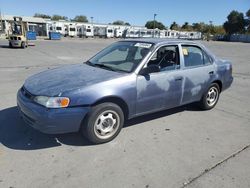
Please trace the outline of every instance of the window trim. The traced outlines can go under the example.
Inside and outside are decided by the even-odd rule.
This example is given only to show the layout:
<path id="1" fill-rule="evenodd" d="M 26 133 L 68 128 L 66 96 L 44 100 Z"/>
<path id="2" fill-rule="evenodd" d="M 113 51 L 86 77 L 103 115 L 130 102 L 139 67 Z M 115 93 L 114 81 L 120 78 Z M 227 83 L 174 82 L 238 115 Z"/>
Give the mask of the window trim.
<path id="1" fill-rule="evenodd" d="M 154 73 L 151 74 L 155 74 L 164 73 L 166 74 L 167 72 L 180 71 L 183 69 L 182 60 L 182 59 L 181 55 L 180 55 L 182 51 L 181 52 L 181 48 L 180 44 L 171 43 L 169 44 L 163 44 L 158 46 L 154 49 L 152 50 L 150 55 L 147 57 L 148 56 L 144 57 L 147 58 L 143 63 L 141 61 L 142 65 L 139 65 L 135 71 L 136 74 L 139 75 L 139 73 L 142 69 L 146 67 L 146 66 L 149 62 L 150 60 L 154 55 L 161 47 L 174 46 L 178 47 L 178 53 L 179 57 L 178 57 L 180 65 L 180 67 L 181 68 L 167 71 L 162 71 Z"/>
<path id="2" fill-rule="evenodd" d="M 183 62 L 183 69 L 189 69 L 203 67 L 207 66 L 212 65 L 214 61 L 213 59 L 201 46 L 193 44 L 188 44 L 182 43 L 184 44 L 180 44 L 181 48 L 181 54 Z M 203 63 L 202 65 L 190 66 L 185 66 L 185 61 L 183 51 L 182 53 L 183 46 L 190 47 L 195 47 L 200 49 L 202 53 L 203 57 Z M 210 63 L 208 64 L 204 64 L 204 55 L 206 55 Z"/>

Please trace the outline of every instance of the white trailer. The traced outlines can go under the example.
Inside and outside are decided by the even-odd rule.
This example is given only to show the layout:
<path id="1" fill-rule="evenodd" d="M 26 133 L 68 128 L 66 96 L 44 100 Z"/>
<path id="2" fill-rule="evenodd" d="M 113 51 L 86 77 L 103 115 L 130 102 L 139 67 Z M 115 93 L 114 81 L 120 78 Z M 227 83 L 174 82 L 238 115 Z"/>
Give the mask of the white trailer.
<path id="1" fill-rule="evenodd" d="M 124 34 L 125 38 L 138 38 L 140 34 L 139 29 L 129 28 L 127 29 L 126 29 Z"/>
<path id="2" fill-rule="evenodd" d="M 68 26 L 67 24 L 66 31 L 66 35 L 70 37 L 76 37 L 77 35 L 77 28 L 75 24 L 69 24 Z"/>
<path id="3" fill-rule="evenodd" d="M 173 30 L 169 30 L 168 32 L 167 30 L 167 36 L 165 37 L 170 38 L 179 38 L 180 32 L 178 31 Z"/>
<path id="4" fill-rule="evenodd" d="M 83 35 L 87 38 L 90 37 L 94 37 L 94 29 L 93 25 L 84 25 Z"/>
<path id="5" fill-rule="evenodd" d="M 123 37 L 123 32 L 124 34 L 125 29 L 120 28 L 116 28 L 115 30 L 115 34 L 114 32 L 116 38 L 120 38 Z"/>
<path id="6" fill-rule="evenodd" d="M 104 26 L 94 26 L 94 36 L 102 38 L 106 38 L 106 27 Z"/>
<path id="7" fill-rule="evenodd" d="M 202 38 L 202 33 L 200 32 L 189 32 L 188 37 L 188 39 L 195 40 L 201 40 Z"/>
<path id="8" fill-rule="evenodd" d="M 114 38 L 114 28 L 113 27 L 107 26 L 106 29 L 106 38 Z"/>

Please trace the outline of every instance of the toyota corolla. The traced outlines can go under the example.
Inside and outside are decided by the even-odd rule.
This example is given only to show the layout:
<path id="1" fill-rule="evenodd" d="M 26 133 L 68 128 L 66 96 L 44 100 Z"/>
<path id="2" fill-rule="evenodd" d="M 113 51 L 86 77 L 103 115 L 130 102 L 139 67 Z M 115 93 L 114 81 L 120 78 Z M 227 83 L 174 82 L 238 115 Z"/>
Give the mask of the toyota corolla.
<path id="1" fill-rule="evenodd" d="M 86 62 L 80 64 L 64 66 L 39 73 L 28 78 L 17 94 L 17 101 L 18 107 L 23 118 L 28 125 L 45 133 L 54 134 L 73 132 L 79 131 L 89 139 L 92 143 L 102 143 L 107 142 L 115 138 L 123 127 L 124 121 L 139 116 L 176 107 L 190 103 L 199 102 L 201 109 L 207 110 L 212 109 L 218 101 L 221 92 L 230 87 L 233 80 L 232 73 L 232 65 L 229 61 L 218 58 L 202 45 L 191 41 L 154 39 L 139 39 L 135 40 L 126 40 L 117 42 L 109 46 L 90 59 Z"/>

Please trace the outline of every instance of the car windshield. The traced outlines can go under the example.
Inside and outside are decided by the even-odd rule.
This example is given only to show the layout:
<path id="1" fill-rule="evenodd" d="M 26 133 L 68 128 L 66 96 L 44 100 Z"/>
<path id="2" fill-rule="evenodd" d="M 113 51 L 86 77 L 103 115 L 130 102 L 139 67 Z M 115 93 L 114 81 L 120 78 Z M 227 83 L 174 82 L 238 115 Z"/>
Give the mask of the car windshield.
<path id="1" fill-rule="evenodd" d="M 141 42 L 127 41 L 123 41 L 121 42 L 117 42 L 106 48 L 100 52 L 95 56 L 88 61 L 87 64 L 92 66 L 96 66 L 101 68 L 108 69 L 112 71 L 131 72 L 137 67 L 142 60 L 147 54 L 152 46 L 152 44 L 151 43 Z"/>

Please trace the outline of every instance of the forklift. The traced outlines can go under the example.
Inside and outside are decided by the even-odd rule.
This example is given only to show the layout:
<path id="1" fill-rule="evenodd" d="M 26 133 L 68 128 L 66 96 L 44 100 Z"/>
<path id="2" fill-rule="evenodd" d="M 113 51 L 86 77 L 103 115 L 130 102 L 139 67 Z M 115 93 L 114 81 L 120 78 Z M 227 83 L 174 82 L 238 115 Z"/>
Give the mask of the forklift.
<path id="1" fill-rule="evenodd" d="M 24 24 L 22 20 L 22 17 L 13 17 L 14 19 L 14 21 L 12 25 L 12 34 L 9 35 L 9 47 L 11 48 L 16 47 L 20 47 L 24 49 L 24 48 L 28 47 L 28 41 L 26 35 L 26 30 L 24 26 Z"/>

